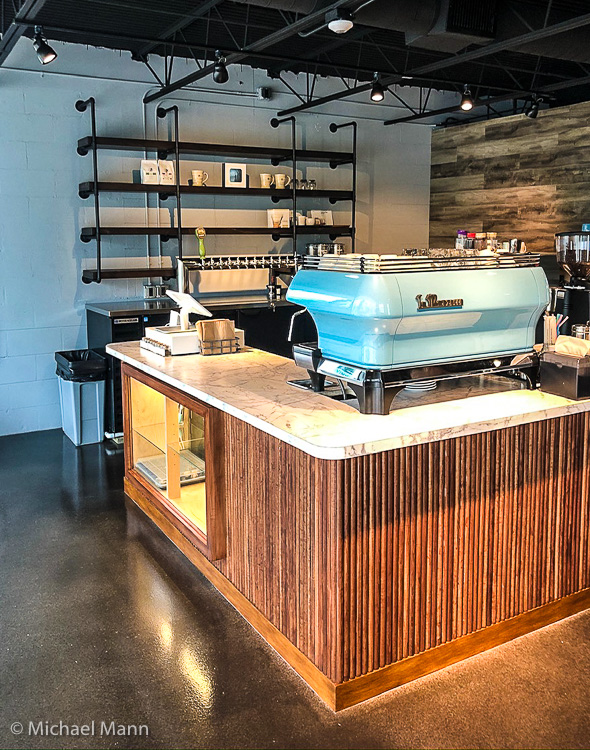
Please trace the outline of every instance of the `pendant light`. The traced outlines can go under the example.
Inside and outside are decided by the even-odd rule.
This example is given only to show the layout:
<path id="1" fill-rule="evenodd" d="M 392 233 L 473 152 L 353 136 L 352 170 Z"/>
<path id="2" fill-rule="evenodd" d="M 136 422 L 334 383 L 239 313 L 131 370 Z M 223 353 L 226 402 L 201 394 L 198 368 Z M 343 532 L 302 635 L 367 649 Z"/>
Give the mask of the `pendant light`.
<path id="1" fill-rule="evenodd" d="M 371 100 L 376 103 L 383 101 L 385 95 L 383 86 L 379 80 L 379 75 L 376 71 L 374 74 L 372 87 L 371 90 Z"/>
<path id="2" fill-rule="evenodd" d="M 33 46 L 40 62 L 44 65 L 50 63 L 57 58 L 57 54 L 53 48 L 49 45 L 44 37 L 42 26 L 35 26 L 35 35 L 33 41 Z"/>
<path id="3" fill-rule="evenodd" d="M 213 77 L 214 82 L 220 84 L 225 84 L 229 79 L 229 74 L 226 65 L 226 59 L 221 51 L 217 50 L 215 53 L 216 60 L 214 68 Z"/>
<path id="4" fill-rule="evenodd" d="M 465 84 L 460 106 L 463 111 L 469 111 L 473 108 L 474 104 L 471 92 L 467 84 Z"/>
<path id="5" fill-rule="evenodd" d="M 338 34 L 342 34 L 346 33 L 352 29 L 354 25 L 352 14 L 346 10 L 336 9 L 326 13 L 325 20 L 327 23 L 328 29 L 334 33 Z"/>
<path id="6" fill-rule="evenodd" d="M 532 119 L 536 119 L 538 114 L 540 105 L 543 101 L 542 97 L 533 96 L 532 102 L 530 104 L 525 110 L 525 115 Z"/>

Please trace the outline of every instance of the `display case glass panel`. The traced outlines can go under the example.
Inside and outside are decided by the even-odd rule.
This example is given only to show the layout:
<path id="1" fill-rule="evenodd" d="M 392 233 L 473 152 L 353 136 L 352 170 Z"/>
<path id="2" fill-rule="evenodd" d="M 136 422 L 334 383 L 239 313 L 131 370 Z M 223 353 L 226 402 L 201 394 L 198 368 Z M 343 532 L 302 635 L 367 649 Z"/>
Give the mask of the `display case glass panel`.
<path id="1" fill-rule="evenodd" d="M 146 488 L 150 488 L 150 495 L 168 517 L 181 528 L 191 530 L 191 541 L 204 551 L 211 559 L 217 559 L 225 553 L 225 515 L 223 507 L 223 455 L 222 432 L 216 413 L 196 400 L 175 395 L 172 389 L 156 390 L 159 384 L 149 376 L 133 377 L 125 376 L 128 408 L 127 412 L 126 437 L 128 444 L 127 465 L 133 476 Z"/>
<path id="2" fill-rule="evenodd" d="M 152 486 L 159 490 L 165 489 L 167 483 L 166 470 L 166 434 L 165 411 L 165 396 L 142 382 L 132 379 L 130 387 L 131 407 L 133 417 L 131 430 L 133 466 Z"/>

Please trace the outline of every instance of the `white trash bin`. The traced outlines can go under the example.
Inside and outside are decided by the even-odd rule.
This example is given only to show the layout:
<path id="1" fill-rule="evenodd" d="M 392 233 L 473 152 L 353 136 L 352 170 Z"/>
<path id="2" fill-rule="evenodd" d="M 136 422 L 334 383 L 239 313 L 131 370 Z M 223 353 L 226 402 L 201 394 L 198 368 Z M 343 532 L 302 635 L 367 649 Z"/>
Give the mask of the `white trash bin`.
<path id="1" fill-rule="evenodd" d="M 104 357 L 90 350 L 78 350 L 66 352 L 56 352 L 57 371 L 59 386 L 62 427 L 63 431 L 76 446 L 102 442 L 104 434 L 105 390 L 106 362 Z"/>

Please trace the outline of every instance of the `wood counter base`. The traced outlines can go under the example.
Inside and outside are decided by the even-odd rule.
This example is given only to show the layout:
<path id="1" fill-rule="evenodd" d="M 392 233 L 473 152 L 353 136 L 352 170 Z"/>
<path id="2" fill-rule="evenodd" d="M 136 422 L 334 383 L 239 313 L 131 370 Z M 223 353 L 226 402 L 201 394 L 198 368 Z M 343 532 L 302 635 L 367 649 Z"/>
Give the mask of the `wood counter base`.
<path id="1" fill-rule="evenodd" d="M 161 512 L 158 497 L 128 471 L 125 484 L 127 494 L 301 676 L 333 710 L 340 710 L 590 607 L 589 458 L 590 415 L 587 412 L 344 460 L 320 460 L 226 413 L 221 416 L 224 441 L 223 490 L 226 524 L 226 553 L 222 559 L 209 560 L 190 542 L 190 532 Z M 134 370 L 125 366 L 129 378 Z"/>

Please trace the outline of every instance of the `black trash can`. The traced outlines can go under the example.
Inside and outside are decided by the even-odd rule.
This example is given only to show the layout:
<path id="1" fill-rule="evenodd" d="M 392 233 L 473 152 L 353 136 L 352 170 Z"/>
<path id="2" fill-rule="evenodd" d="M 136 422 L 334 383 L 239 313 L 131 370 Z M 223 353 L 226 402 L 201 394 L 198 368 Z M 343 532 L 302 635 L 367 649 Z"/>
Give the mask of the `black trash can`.
<path id="1" fill-rule="evenodd" d="M 104 435 L 105 383 L 107 364 L 105 357 L 91 350 L 73 350 L 54 353 L 57 366 L 56 370 L 59 380 L 60 403 L 63 431 L 76 446 L 102 442 Z"/>

